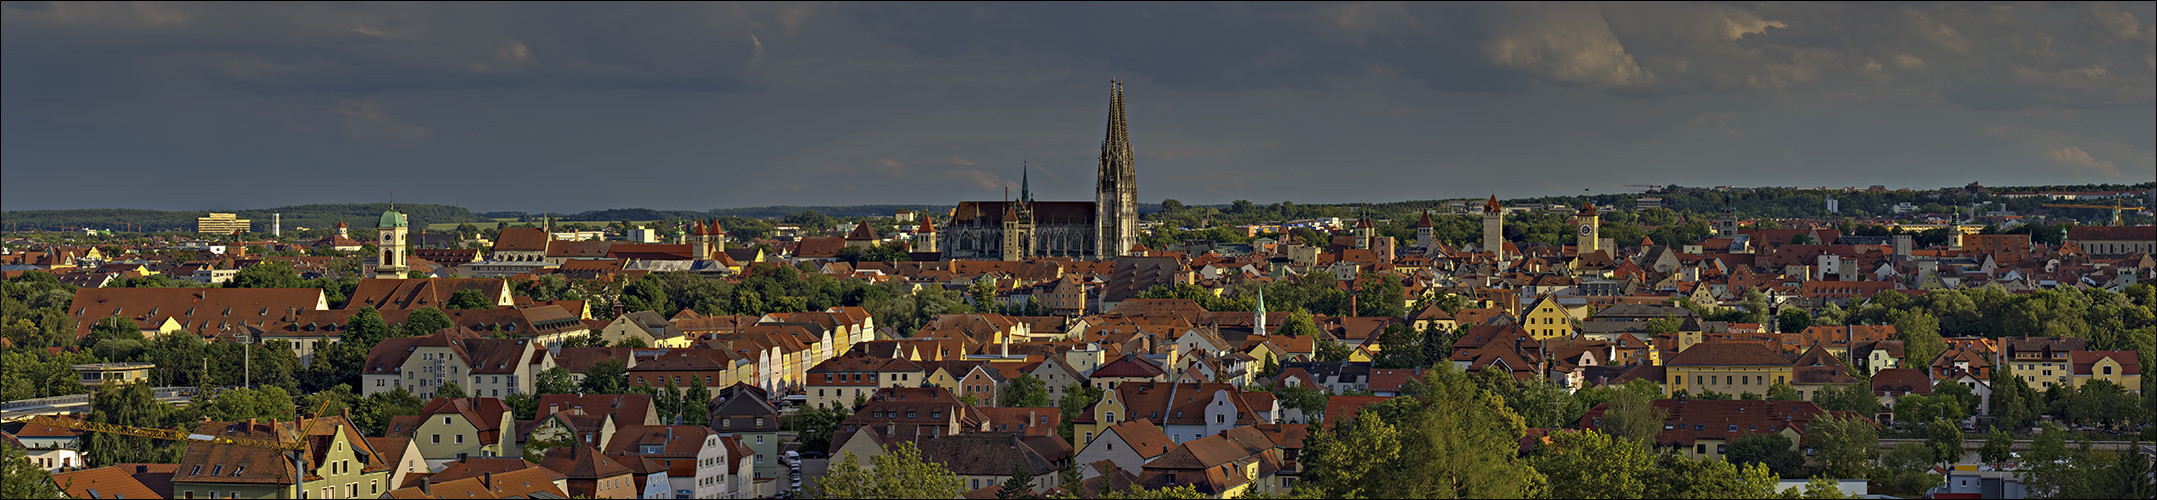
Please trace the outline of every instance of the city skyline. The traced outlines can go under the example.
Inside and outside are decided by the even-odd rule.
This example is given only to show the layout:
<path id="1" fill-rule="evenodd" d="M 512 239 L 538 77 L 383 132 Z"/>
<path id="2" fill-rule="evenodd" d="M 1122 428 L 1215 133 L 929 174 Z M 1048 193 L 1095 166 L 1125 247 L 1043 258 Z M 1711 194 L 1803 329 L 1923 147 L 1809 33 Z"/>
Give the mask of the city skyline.
<path id="1" fill-rule="evenodd" d="M 1142 203 L 1340 202 L 1624 193 L 1624 184 L 1925 187 L 2149 182 L 2157 177 L 2157 29 L 2151 4 L 1980 5 L 1470 4 L 929 4 L 465 4 L 459 5 L 47 4 L 5 3 L 5 210 L 120 207 L 182 210 L 379 201 L 393 189 L 399 202 L 448 204 L 480 210 L 704 209 L 777 205 L 941 204 L 998 197 L 1030 165 L 1033 191 L 1042 199 L 1088 199 L 1109 78 L 1129 82 L 1129 121 Z"/>

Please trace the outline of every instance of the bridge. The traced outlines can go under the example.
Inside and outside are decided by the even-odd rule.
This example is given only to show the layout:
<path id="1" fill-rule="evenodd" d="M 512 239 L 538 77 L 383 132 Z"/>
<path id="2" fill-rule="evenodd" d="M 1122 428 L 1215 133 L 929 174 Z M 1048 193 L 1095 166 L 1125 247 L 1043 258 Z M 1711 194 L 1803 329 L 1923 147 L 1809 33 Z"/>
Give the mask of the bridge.
<path id="1" fill-rule="evenodd" d="M 89 412 L 93 394 L 80 394 L 11 401 L 0 403 L 0 422 L 12 422 L 24 420 L 36 415 L 69 415 L 84 414 Z M 198 387 L 161 387 L 152 389 L 155 399 L 171 404 L 182 405 L 190 404 L 200 391 Z M 212 388 L 211 394 L 219 393 L 232 388 Z"/>
<path id="2" fill-rule="evenodd" d="M 1978 451 L 1985 445 L 1985 439 L 1965 439 L 1963 443 L 1964 452 L 1960 463 L 1974 463 L 1980 460 Z M 2091 441 L 2091 450 L 2111 451 L 2131 450 L 2136 443 L 2129 441 Z M 1879 447 L 1884 450 L 1906 443 L 1927 443 L 1922 439 L 1890 439 L 1884 438 L 1878 440 Z M 2033 441 L 2025 436 L 2017 436 L 2011 450 L 2019 453 L 2029 451 Z M 2078 441 L 2068 440 L 2069 449 L 2079 449 Z"/>

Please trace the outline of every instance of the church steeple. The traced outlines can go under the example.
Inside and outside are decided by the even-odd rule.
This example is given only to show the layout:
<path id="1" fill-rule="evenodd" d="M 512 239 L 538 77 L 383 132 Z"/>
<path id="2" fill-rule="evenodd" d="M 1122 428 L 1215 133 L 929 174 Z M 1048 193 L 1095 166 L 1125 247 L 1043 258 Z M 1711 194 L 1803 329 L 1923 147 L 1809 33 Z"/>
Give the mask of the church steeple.
<path id="1" fill-rule="evenodd" d="M 1263 290 L 1261 287 L 1258 292 L 1254 314 L 1254 335 L 1262 336 L 1266 334 L 1267 324 L 1266 320 L 1267 312 L 1263 299 Z"/>
<path id="2" fill-rule="evenodd" d="M 1097 186 L 1096 213 L 1098 253 L 1099 258 L 1108 259 L 1128 255 L 1137 242 L 1136 185 L 1133 148 L 1130 144 L 1121 82 L 1112 80 L 1110 107 L 1106 135 L 1102 143 Z"/>
<path id="3" fill-rule="evenodd" d="M 1019 202 L 1029 204 L 1033 201 L 1030 192 L 1030 165 L 1022 161 L 1022 181 L 1021 192 Z"/>

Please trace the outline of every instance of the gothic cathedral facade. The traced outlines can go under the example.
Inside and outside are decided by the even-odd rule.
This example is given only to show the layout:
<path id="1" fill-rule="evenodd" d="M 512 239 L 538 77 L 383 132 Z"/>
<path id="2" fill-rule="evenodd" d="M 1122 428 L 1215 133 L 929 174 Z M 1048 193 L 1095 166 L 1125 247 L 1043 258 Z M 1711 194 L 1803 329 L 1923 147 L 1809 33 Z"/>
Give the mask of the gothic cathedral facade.
<path id="1" fill-rule="evenodd" d="M 1136 181 L 1133 151 L 1128 139 L 1121 83 L 1112 83 L 1107 133 L 1101 147 L 1096 201 L 1034 201 L 1030 189 L 1030 173 L 1022 173 L 1022 187 L 1016 200 L 960 202 L 949 221 L 935 233 L 936 247 L 951 259 L 992 260 L 1023 260 L 1035 257 L 1067 257 L 1085 259 L 1110 259 L 1128 254 L 1137 243 Z"/>

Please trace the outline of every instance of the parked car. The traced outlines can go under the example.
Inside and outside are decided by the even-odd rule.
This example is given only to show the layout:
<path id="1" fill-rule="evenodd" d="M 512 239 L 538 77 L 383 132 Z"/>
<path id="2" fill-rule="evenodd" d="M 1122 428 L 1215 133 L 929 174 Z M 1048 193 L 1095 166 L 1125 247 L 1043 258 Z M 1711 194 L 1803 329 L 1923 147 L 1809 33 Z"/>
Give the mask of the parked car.
<path id="1" fill-rule="evenodd" d="M 789 465 L 798 464 L 801 459 L 800 455 L 797 451 L 789 450 L 782 455 L 782 462 Z"/>

